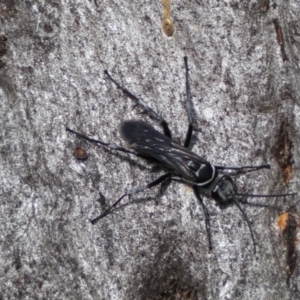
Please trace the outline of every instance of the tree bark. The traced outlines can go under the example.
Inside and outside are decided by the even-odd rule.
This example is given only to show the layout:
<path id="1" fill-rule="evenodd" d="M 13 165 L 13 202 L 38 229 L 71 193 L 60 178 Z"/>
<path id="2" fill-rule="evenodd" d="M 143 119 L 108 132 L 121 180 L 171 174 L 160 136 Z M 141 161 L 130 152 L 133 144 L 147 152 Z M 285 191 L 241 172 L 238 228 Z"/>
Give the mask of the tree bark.
<path id="1" fill-rule="evenodd" d="M 142 119 L 162 129 L 108 80 L 103 71 L 107 69 L 116 80 L 165 118 L 171 129 L 174 140 L 183 143 L 187 128 L 184 56 L 188 57 L 195 129 L 192 142 L 193 151 L 213 164 L 234 166 L 271 164 L 272 170 L 262 170 L 234 178 L 241 193 L 278 194 L 299 191 L 300 64 L 300 3 L 296 0 L 275 2 L 267 0 L 239 1 L 119 1 L 105 0 L 75 1 L 33 1 L 1 0 L 0 5 L 0 122 L 1 238 L 0 299 L 299 299 L 300 281 L 297 236 L 299 225 L 298 205 L 292 206 L 300 197 L 249 198 L 250 205 L 241 204 L 251 222 L 258 251 L 255 255 L 249 229 L 236 205 L 220 208 L 211 198 L 204 198 L 210 217 L 213 249 L 209 252 L 204 217 L 190 186 L 172 182 L 164 192 L 158 187 L 122 200 L 118 208 L 95 225 L 89 222 L 120 197 L 125 191 L 150 182 L 164 173 L 141 159 L 94 145 L 65 131 L 66 126 L 101 141 L 126 146 L 119 133 L 118 126 L 123 120 Z M 290 212 L 287 229 L 279 230 L 276 219 L 284 211 Z M 78 147 L 86 152 L 87 158 L 78 157 Z"/>

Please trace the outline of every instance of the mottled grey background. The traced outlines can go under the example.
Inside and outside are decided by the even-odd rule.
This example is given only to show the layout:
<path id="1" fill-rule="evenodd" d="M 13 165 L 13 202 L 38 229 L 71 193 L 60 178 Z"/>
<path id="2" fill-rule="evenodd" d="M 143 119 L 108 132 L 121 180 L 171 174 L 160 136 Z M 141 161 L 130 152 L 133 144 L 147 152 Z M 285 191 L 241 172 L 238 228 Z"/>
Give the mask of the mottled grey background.
<path id="1" fill-rule="evenodd" d="M 258 250 L 255 256 L 248 228 L 237 208 L 233 206 L 221 210 L 211 199 L 205 199 L 211 218 L 213 251 L 209 252 L 203 215 L 190 187 L 173 182 L 162 197 L 158 197 L 159 187 L 124 200 L 125 206 L 93 226 L 88 222 L 120 196 L 123 191 L 148 182 L 158 176 L 147 163 L 130 155 L 114 153 L 81 140 L 64 131 L 67 126 L 107 142 L 122 144 L 117 125 L 124 119 L 141 118 L 150 120 L 104 77 L 103 71 L 107 69 L 125 86 L 165 117 L 176 139 L 182 142 L 187 128 L 187 117 L 183 104 L 186 99 L 183 56 L 189 57 L 191 87 L 196 127 L 193 150 L 215 164 L 244 165 L 270 163 L 273 168 L 238 178 L 241 191 L 255 193 L 279 193 L 299 190 L 300 64 L 300 1 L 296 0 L 274 2 L 266 0 L 224 1 L 210 0 L 172 1 L 171 13 L 176 31 L 171 39 L 166 37 L 161 28 L 163 10 L 161 1 L 74 0 L 70 1 L 46 0 L 0 0 L 0 7 L 0 119 L 1 123 L 0 140 L 0 241 L 1 245 L 0 272 L 0 299 L 299 299 L 300 280 L 298 259 L 287 286 L 287 245 L 276 227 L 276 216 L 299 198 L 248 199 L 255 203 L 267 203 L 283 210 L 249 206 L 244 207 L 252 223 Z M 293 177 L 288 185 L 284 185 L 276 153 L 281 123 L 286 117 L 289 123 L 286 132 L 292 143 Z M 88 160 L 82 162 L 75 159 L 73 152 L 78 145 L 88 152 Z M 106 197 L 105 205 L 99 201 L 99 191 Z"/>

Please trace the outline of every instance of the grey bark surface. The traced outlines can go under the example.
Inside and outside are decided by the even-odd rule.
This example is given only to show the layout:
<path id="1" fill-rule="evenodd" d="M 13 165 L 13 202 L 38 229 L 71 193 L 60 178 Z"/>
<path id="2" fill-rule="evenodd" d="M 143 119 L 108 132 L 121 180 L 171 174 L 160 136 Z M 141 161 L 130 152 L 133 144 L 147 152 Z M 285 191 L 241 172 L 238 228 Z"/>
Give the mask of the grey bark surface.
<path id="1" fill-rule="evenodd" d="M 149 182 L 161 174 L 144 161 L 131 155 L 117 153 L 88 143 L 65 131 L 66 126 L 95 138 L 125 146 L 118 131 L 118 125 L 125 119 L 142 119 L 154 123 L 105 77 L 103 71 L 107 68 L 116 79 L 165 118 L 169 124 L 175 139 L 183 143 L 188 124 L 184 103 L 186 99 L 183 56 L 188 56 L 195 128 L 193 151 L 217 165 L 256 165 L 270 163 L 273 168 L 239 177 L 237 181 L 241 192 L 258 193 L 285 193 L 299 190 L 300 69 L 300 2 L 296 0 L 272 2 L 267 0 L 239 1 L 172 1 L 171 11 L 175 28 L 173 37 L 166 37 L 161 28 L 162 6 L 161 1 L 115 1 L 109 0 L 71 1 L 33 1 L 1 0 L 0 5 L 1 60 L 0 65 L 0 201 L 0 248 L 0 299 L 299 299 L 300 280 L 298 259 L 294 260 L 294 269 L 287 284 L 287 246 L 276 225 L 277 216 L 300 197 L 248 199 L 252 203 L 267 204 L 271 207 L 243 206 L 252 224 L 258 250 L 255 256 L 249 230 L 236 206 L 220 209 L 212 199 L 204 198 L 211 220 L 213 250 L 209 251 L 203 214 L 189 186 L 172 182 L 163 196 L 158 196 L 160 189 L 156 188 L 124 200 L 120 208 L 93 226 L 89 221 L 117 199 L 124 191 Z M 280 165 L 276 153 L 283 119 L 288 119 L 287 133 L 292 143 L 292 178 L 288 184 L 283 183 Z M 78 162 L 72 153 L 78 145 L 88 152 L 88 160 Z M 105 203 L 100 199 L 99 192 L 105 196 Z M 297 206 L 292 212 L 297 219 Z M 295 257 L 300 249 L 296 244 Z"/>

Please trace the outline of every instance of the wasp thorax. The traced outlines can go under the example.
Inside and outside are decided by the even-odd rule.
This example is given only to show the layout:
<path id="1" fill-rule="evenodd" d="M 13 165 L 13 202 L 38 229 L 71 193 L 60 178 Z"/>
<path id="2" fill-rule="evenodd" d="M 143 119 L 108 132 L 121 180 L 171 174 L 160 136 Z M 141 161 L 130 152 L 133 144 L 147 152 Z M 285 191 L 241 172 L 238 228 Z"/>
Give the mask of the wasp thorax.
<path id="1" fill-rule="evenodd" d="M 197 172 L 200 168 L 200 164 L 196 162 L 192 161 L 190 161 L 186 164 L 188 164 L 188 166 L 192 171 Z"/>

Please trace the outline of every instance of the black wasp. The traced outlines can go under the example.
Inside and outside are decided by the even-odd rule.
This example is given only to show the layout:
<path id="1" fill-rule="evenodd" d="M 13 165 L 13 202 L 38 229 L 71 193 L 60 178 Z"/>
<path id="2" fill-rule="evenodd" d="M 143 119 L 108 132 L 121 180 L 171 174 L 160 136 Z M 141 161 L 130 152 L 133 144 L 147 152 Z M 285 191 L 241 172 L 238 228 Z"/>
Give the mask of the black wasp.
<path id="1" fill-rule="evenodd" d="M 213 165 L 190 150 L 190 144 L 193 131 L 193 119 L 188 69 L 188 58 L 184 57 L 186 76 L 186 90 L 187 98 L 186 107 L 189 124 L 184 144 L 183 146 L 172 140 L 171 133 L 166 121 L 145 103 L 119 84 L 106 70 L 104 72 L 110 81 L 111 81 L 122 91 L 144 110 L 150 117 L 158 122 L 162 127 L 164 134 L 160 133 L 151 125 L 143 121 L 135 120 L 130 120 L 122 122 L 120 126 L 120 133 L 131 149 L 128 149 L 114 144 L 106 143 L 90 138 L 67 127 L 66 130 L 93 143 L 100 144 L 112 150 L 120 151 L 132 154 L 155 162 L 163 166 L 168 172 L 148 184 L 125 192 L 116 202 L 90 223 L 94 224 L 111 212 L 112 209 L 118 205 L 125 196 L 132 195 L 153 187 L 167 180 L 175 180 L 185 182 L 192 185 L 194 194 L 198 200 L 202 208 L 204 215 L 209 244 L 209 249 L 212 249 L 209 214 L 200 194 L 207 196 L 212 198 L 221 204 L 226 204 L 232 202 L 239 208 L 249 228 L 255 251 L 255 246 L 254 237 L 250 222 L 245 212 L 240 205 L 239 201 L 243 197 L 247 196 L 254 197 L 274 197 L 290 195 L 291 194 L 275 195 L 259 195 L 239 194 L 233 181 L 229 174 L 234 175 L 238 175 L 265 168 L 270 169 L 269 165 L 235 167 Z"/>

